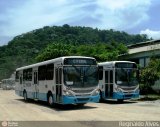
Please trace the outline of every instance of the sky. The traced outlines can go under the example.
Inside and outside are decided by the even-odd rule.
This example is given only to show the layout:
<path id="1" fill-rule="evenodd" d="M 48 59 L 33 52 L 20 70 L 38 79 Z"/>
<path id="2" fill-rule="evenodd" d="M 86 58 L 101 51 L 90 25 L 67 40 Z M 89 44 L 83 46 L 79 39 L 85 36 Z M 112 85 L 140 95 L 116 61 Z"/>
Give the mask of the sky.
<path id="1" fill-rule="evenodd" d="M 45 26 L 52 26 L 54 25 L 61 26 L 65 24 L 68 24 L 72 26 L 83 26 L 101 29 L 112 29 L 126 32 L 130 34 L 147 34 L 149 38 L 151 37 L 154 39 L 160 39 L 160 0 L 0 0 L 0 45 L 5 45 L 16 36 Z"/>

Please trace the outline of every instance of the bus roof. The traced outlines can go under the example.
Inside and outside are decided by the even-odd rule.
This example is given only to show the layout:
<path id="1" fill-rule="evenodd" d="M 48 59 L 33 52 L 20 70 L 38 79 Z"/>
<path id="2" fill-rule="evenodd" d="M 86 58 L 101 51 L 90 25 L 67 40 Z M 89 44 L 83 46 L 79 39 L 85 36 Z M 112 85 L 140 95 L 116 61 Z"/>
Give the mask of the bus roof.
<path id="1" fill-rule="evenodd" d="M 66 56 L 64 57 L 60 57 L 53 59 L 41 62 L 34 64 L 22 67 L 16 69 L 16 71 L 17 71 L 21 70 L 35 67 L 48 64 L 53 63 L 55 62 L 64 60 L 66 58 L 83 58 L 92 59 L 96 59 L 92 57 L 78 56 Z"/>
<path id="2" fill-rule="evenodd" d="M 102 62 L 97 64 L 101 66 L 110 65 L 108 64 L 112 65 L 115 65 L 115 63 L 132 63 L 137 64 L 135 62 L 129 61 L 110 61 L 106 62 Z"/>
<path id="3" fill-rule="evenodd" d="M 0 80 L 2 81 L 13 80 L 15 79 L 12 78 L 9 78 L 5 79 Z"/>

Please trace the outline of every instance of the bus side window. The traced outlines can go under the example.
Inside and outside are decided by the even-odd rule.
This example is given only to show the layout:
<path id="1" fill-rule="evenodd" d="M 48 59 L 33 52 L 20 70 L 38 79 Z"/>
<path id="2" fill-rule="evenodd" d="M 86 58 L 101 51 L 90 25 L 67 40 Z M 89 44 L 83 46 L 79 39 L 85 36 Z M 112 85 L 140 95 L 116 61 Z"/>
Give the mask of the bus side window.
<path id="1" fill-rule="evenodd" d="M 103 78 L 103 66 L 99 66 L 99 80 L 102 80 Z"/>
<path id="2" fill-rule="evenodd" d="M 46 78 L 46 65 L 42 65 L 44 66 L 39 66 L 38 71 L 38 80 L 45 80 Z"/>
<path id="3" fill-rule="evenodd" d="M 16 71 L 16 75 L 15 80 L 17 82 L 19 82 L 19 71 Z"/>
<path id="4" fill-rule="evenodd" d="M 23 70 L 23 81 L 32 81 L 32 68 L 27 69 Z"/>
<path id="5" fill-rule="evenodd" d="M 47 65 L 46 76 L 46 80 L 53 80 L 54 74 L 54 64 L 49 64 Z"/>

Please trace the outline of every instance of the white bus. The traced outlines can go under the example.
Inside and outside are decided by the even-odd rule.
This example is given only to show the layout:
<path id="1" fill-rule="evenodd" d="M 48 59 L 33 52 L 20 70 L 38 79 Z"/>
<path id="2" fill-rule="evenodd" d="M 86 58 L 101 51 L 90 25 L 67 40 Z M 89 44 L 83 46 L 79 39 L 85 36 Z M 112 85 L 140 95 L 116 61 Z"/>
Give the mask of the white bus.
<path id="1" fill-rule="evenodd" d="M 112 62 L 107 62 L 99 63 L 99 80 L 100 94 L 101 100 L 112 99 L 116 99 L 121 102 L 126 99 L 137 98 L 139 97 L 139 93 L 138 74 L 138 69 L 136 63 L 128 61 L 110 61 Z"/>
<path id="2" fill-rule="evenodd" d="M 54 103 L 63 104 L 80 104 L 82 105 L 88 102 L 98 102 L 100 97 L 99 95 L 98 80 L 98 66 L 95 59 L 91 57 L 73 56 L 70 56 L 66 57 L 62 57 L 42 62 L 27 66 L 16 69 L 16 86 L 15 91 L 17 95 L 25 97 L 24 98 L 24 100 L 31 99 L 46 101 L 51 105 L 56 104 Z"/>

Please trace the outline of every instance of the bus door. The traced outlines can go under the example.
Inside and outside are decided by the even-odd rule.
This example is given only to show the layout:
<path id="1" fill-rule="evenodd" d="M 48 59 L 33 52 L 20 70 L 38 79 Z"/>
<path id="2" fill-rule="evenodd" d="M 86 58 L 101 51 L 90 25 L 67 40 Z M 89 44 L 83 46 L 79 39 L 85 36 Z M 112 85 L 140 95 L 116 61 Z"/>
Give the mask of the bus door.
<path id="1" fill-rule="evenodd" d="M 56 75 L 55 74 L 56 78 L 56 89 L 55 93 L 56 93 L 55 99 L 57 103 L 61 103 L 62 101 L 62 68 L 61 67 L 57 67 L 55 71 Z"/>
<path id="2" fill-rule="evenodd" d="M 38 91 L 39 93 L 38 84 L 38 72 L 36 71 L 32 72 L 34 73 L 34 91 L 35 89 L 34 94 L 35 92 L 34 98 L 37 99 L 38 99 Z"/>
<path id="3" fill-rule="evenodd" d="M 106 70 L 105 73 L 105 97 L 108 98 L 114 97 L 113 96 L 113 70 Z"/>
<path id="4" fill-rule="evenodd" d="M 20 86 L 20 90 L 22 93 L 21 93 L 23 97 L 23 88 L 24 88 L 23 83 L 23 74 L 20 74 L 19 81 Z"/>

